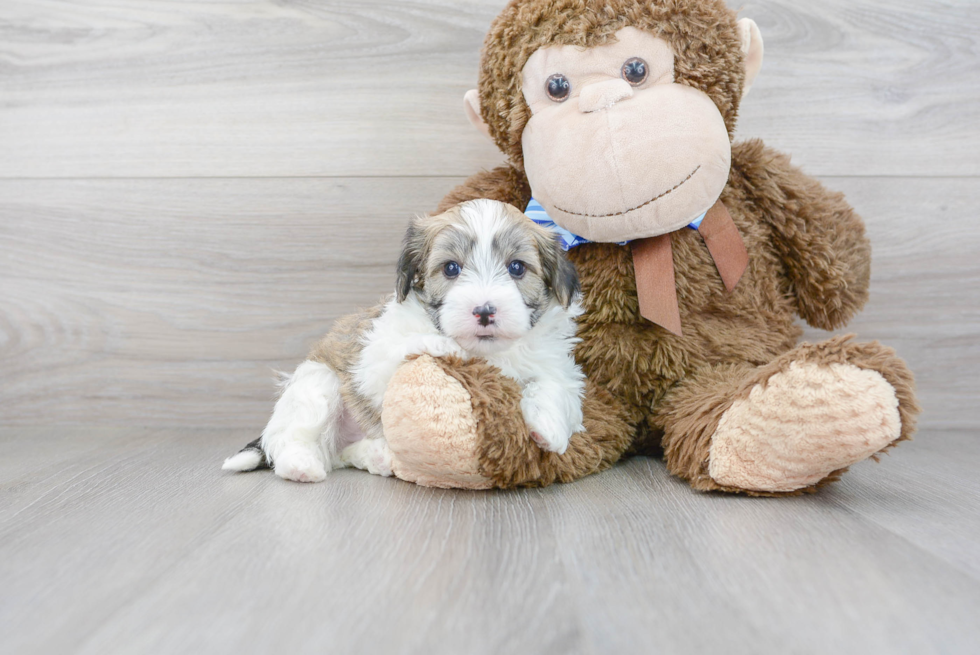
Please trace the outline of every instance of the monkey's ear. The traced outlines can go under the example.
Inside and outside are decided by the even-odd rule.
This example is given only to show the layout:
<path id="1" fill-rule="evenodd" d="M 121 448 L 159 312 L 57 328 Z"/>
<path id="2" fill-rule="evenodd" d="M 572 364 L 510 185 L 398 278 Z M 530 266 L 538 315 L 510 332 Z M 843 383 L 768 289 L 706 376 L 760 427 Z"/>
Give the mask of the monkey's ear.
<path id="1" fill-rule="evenodd" d="M 483 119 L 481 111 L 481 102 L 479 93 L 475 88 L 467 92 L 464 97 L 464 106 L 467 117 L 473 126 L 477 128 L 487 139 L 494 141 L 490 133 L 489 127 Z"/>
<path id="2" fill-rule="evenodd" d="M 550 235 L 538 237 L 537 243 L 543 271 L 543 276 L 546 283 L 551 289 L 562 306 L 567 310 L 576 295 L 580 290 L 580 284 L 577 272 L 574 266 L 567 258 L 557 235 Z"/>
<path id="3" fill-rule="evenodd" d="M 761 33 L 756 23 L 752 19 L 744 18 L 738 21 L 738 26 L 741 38 L 741 47 L 744 58 L 745 72 L 745 80 L 742 97 L 747 95 L 762 65 L 764 52 L 764 46 Z"/>
<path id="4" fill-rule="evenodd" d="M 425 237 L 421 226 L 421 222 L 418 218 L 411 220 L 403 242 L 403 247 L 397 265 L 396 292 L 397 303 L 403 302 L 416 284 L 416 280 L 423 263 Z"/>

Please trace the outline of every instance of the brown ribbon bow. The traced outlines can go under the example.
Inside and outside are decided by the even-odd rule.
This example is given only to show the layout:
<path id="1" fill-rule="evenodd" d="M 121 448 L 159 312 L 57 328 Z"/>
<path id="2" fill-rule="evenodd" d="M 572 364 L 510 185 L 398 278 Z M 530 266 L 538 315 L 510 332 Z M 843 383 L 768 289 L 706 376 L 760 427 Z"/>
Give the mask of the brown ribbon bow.
<path id="1" fill-rule="evenodd" d="M 682 337 L 681 323 L 677 299 L 670 233 L 632 241 L 632 249 L 640 314 L 645 318 Z M 698 229 L 729 293 L 734 289 L 748 265 L 748 254 L 737 228 L 724 204 L 719 199 L 706 214 Z"/>

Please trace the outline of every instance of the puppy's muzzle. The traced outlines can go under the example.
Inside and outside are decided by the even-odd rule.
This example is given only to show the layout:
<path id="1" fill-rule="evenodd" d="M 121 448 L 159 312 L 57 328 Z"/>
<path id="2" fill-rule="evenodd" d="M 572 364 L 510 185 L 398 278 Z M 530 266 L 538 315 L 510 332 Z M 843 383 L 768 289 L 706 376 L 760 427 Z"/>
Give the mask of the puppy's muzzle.
<path id="1" fill-rule="evenodd" d="M 486 327 L 493 323 L 496 311 L 496 307 L 488 303 L 473 309 L 473 315 L 478 318 L 478 323 L 482 326 Z"/>

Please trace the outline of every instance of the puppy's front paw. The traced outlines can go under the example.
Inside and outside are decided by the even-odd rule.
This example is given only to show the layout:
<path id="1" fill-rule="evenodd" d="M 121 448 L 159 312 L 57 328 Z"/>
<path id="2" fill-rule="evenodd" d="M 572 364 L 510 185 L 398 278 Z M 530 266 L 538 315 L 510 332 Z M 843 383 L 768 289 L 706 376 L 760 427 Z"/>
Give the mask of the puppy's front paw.
<path id="1" fill-rule="evenodd" d="M 417 338 L 409 347 L 408 355 L 421 354 L 427 354 L 433 357 L 442 357 L 452 355 L 463 357 L 465 353 L 455 340 L 441 335 L 424 335 Z"/>
<path id="2" fill-rule="evenodd" d="M 557 411 L 557 409 L 532 398 L 525 398 L 521 403 L 522 412 L 531 432 L 531 436 L 534 440 L 543 450 L 564 454 L 567 449 L 571 437 L 575 430 L 575 426 Z"/>
<path id="3" fill-rule="evenodd" d="M 275 474 L 285 479 L 300 482 L 320 482 L 326 478 L 326 466 L 321 453 L 314 447 L 296 444 L 288 446 L 275 458 Z"/>

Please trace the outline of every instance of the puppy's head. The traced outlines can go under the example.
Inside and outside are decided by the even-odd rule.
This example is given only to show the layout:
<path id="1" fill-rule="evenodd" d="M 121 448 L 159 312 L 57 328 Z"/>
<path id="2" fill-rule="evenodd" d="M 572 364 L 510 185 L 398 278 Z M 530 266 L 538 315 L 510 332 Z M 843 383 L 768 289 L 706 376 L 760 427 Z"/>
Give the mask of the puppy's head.
<path id="1" fill-rule="evenodd" d="M 489 200 L 475 200 L 463 203 L 438 216 L 416 218 L 409 227 L 398 266 L 397 296 L 400 303 L 414 292 L 426 308 L 437 328 L 470 352 L 488 354 L 506 347 L 529 331 L 549 308 L 558 304 L 567 308 L 580 288 L 574 266 L 566 258 L 554 234 L 536 224 L 511 205 Z"/>

